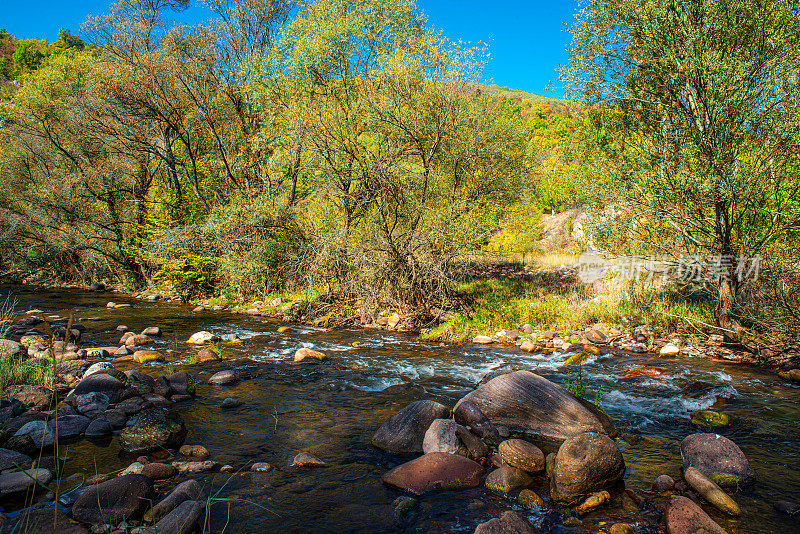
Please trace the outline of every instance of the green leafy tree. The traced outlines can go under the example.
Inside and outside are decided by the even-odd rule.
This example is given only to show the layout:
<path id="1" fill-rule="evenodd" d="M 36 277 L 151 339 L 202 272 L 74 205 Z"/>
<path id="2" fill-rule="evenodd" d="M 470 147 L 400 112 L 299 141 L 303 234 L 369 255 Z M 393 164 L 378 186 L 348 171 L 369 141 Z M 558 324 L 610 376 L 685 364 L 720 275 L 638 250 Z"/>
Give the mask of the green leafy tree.
<path id="1" fill-rule="evenodd" d="M 739 290 L 740 257 L 757 255 L 787 232 L 796 231 L 800 222 L 796 206 L 799 189 L 797 167 L 800 138 L 797 133 L 800 56 L 800 19 L 796 0 L 719 0 L 685 1 L 590 0 L 577 16 L 568 65 L 562 71 L 563 77 L 592 108 L 606 162 L 602 168 L 613 183 L 618 207 L 633 222 L 627 238 L 650 243 L 651 249 L 676 255 L 687 252 L 726 258 L 718 278 L 716 318 L 728 341 L 750 343 L 735 315 Z"/>

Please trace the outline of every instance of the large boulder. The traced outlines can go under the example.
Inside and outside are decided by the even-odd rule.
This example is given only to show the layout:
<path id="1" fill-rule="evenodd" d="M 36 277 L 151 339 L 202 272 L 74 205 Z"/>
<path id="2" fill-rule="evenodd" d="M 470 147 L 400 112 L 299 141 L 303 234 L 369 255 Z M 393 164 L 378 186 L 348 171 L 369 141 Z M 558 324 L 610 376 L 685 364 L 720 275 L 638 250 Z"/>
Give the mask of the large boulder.
<path id="1" fill-rule="evenodd" d="M 132 425 L 127 427 L 120 433 L 119 440 L 121 448 L 126 452 L 139 454 L 166 448 L 174 448 L 180 446 L 185 438 L 187 431 L 185 424 L 177 413 L 162 408 L 153 408 L 142 411 L 137 417 Z"/>
<path id="2" fill-rule="evenodd" d="M 473 534 L 539 534 L 539 530 L 529 523 L 525 517 L 520 512 L 514 511 L 507 511 L 502 514 L 500 518 L 495 518 L 483 523 L 479 524 Z"/>
<path id="3" fill-rule="evenodd" d="M 483 470 L 480 464 L 462 456 L 439 452 L 432 452 L 398 466 L 386 473 L 382 479 L 385 483 L 411 492 L 416 494 L 420 494 L 435 490 L 455 490 L 479 487 Z"/>
<path id="4" fill-rule="evenodd" d="M 551 448 L 557 447 L 569 437 L 588 432 L 598 432 L 614 438 L 618 432 L 612 421 L 603 410 L 584 400 L 577 398 L 563 388 L 544 378 L 528 371 L 517 371 L 495 377 L 461 399 L 454 410 L 458 412 L 461 404 L 468 401 L 474 403 L 493 425 L 508 427 L 512 432 L 525 435 L 526 439 L 542 447 Z"/>
<path id="5" fill-rule="evenodd" d="M 696 504 L 691 500 L 682 496 L 677 496 L 672 498 L 666 507 L 665 514 L 666 530 L 667 534 L 727 534 L 727 532 L 709 516 Z"/>
<path id="6" fill-rule="evenodd" d="M 422 452 L 424 436 L 430 426 L 435 419 L 443 419 L 449 416 L 450 410 L 445 406 L 437 402 L 429 400 L 421 400 L 413 402 L 389 418 L 373 435 L 372 444 L 379 448 L 390 452 L 405 454 Z"/>
<path id="7" fill-rule="evenodd" d="M 573 503 L 585 496 L 592 494 L 617 482 L 623 477 L 625 470 L 625 461 L 615 441 L 603 434 L 592 432 L 577 435 L 568 439 L 562 444 L 557 453 L 551 479 L 551 495 L 554 500 L 566 503 Z"/>
<path id="8" fill-rule="evenodd" d="M 105 482 L 92 486 L 77 499 L 72 509 L 72 516 L 79 521 L 92 524 L 105 523 L 117 524 L 126 519 L 139 519 L 145 510 L 153 496 L 153 481 L 148 477 L 137 474 L 129 474 L 114 478 Z"/>
<path id="9" fill-rule="evenodd" d="M 701 433 L 687 436 L 681 443 L 680 448 L 684 470 L 690 467 L 695 468 L 719 485 L 725 487 L 733 487 L 751 482 L 754 477 L 754 471 L 746 457 L 740 448 L 728 438 L 712 433 Z"/>

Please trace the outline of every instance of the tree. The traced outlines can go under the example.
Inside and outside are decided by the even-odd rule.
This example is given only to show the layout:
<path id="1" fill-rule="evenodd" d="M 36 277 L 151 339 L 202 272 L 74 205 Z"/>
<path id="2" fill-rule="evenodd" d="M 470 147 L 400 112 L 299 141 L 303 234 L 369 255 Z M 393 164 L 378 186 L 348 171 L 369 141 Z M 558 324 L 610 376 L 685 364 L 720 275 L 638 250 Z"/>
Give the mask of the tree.
<path id="1" fill-rule="evenodd" d="M 751 344 L 735 316 L 743 258 L 761 253 L 768 245 L 800 225 L 796 204 L 800 190 L 797 173 L 798 137 L 797 129 L 800 56 L 800 19 L 797 0 L 657 0 L 649 3 L 635 0 L 591 0 L 577 15 L 568 65 L 562 69 L 562 78 L 591 105 L 618 202 L 637 226 L 628 230 L 660 252 L 675 254 L 690 253 L 710 255 L 723 263 L 717 285 L 716 319 L 729 342 Z"/>

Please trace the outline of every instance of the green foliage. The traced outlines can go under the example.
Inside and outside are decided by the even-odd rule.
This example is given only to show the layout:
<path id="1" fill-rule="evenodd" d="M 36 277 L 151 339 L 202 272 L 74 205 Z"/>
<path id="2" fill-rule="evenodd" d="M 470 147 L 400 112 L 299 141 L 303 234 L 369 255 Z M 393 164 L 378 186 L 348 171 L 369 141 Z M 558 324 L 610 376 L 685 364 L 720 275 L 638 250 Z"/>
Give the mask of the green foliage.
<path id="1" fill-rule="evenodd" d="M 567 381 L 565 389 L 571 393 L 576 397 L 581 398 L 585 398 L 586 394 L 586 382 L 584 378 L 582 369 L 579 365 L 577 371 L 574 371 L 570 369 L 567 370 Z"/>
<path id="2" fill-rule="evenodd" d="M 190 253 L 190 255 L 165 262 L 154 276 L 155 280 L 166 284 L 180 295 L 183 301 L 187 302 L 192 298 L 203 295 L 214 289 L 216 281 L 219 260 L 215 257 L 199 256 Z"/>
<path id="3" fill-rule="evenodd" d="M 20 40 L 17 45 L 12 57 L 13 69 L 14 76 L 38 69 L 48 54 L 46 42 L 34 40 Z"/>
<path id="4" fill-rule="evenodd" d="M 654 2 L 592 0 L 577 16 L 568 66 L 562 70 L 563 79 L 591 106 L 590 113 L 600 157 L 594 162 L 601 182 L 610 186 L 607 201 L 619 209 L 597 216 L 608 230 L 599 244 L 613 251 L 633 243 L 652 252 L 675 256 L 682 254 L 729 255 L 735 258 L 755 256 L 800 226 L 798 157 L 800 146 L 797 127 L 800 111 L 798 69 L 800 65 L 800 22 L 795 1 L 712 0 L 698 3 L 661 0 Z M 718 296 L 717 320 L 730 341 L 738 342 L 741 326 L 733 317 L 740 289 L 735 273 L 739 263 L 737 258 L 719 280 L 713 280 Z"/>
<path id="5" fill-rule="evenodd" d="M 538 252 L 538 242 L 541 238 L 543 230 L 541 209 L 534 204 L 521 202 L 504 208 L 500 224 L 503 229 L 500 234 L 493 236 L 489 241 L 488 245 L 484 246 L 485 251 L 495 253 L 518 253 L 523 255 L 523 263 L 526 254 Z"/>

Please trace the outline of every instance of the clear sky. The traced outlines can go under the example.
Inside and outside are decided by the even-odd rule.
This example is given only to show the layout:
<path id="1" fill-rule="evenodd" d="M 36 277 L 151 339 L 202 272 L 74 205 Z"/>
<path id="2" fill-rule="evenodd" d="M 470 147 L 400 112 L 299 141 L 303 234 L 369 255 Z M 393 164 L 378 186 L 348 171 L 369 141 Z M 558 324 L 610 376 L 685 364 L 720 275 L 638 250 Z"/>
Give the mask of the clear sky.
<path id="1" fill-rule="evenodd" d="M 557 79 L 555 68 L 566 61 L 565 49 L 569 41 L 569 35 L 562 30 L 572 22 L 574 13 L 578 8 L 578 0 L 417 0 L 418 6 L 424 11 L 432 25 L 443 30 L 448 37 L 474 43 L 481 41 L 489 43 L 492 59 L 485 72 L 486 81 L 547 96 L 563 97 L 563 89 Z M 110 5 L 109 0 L 34 0 L 27 2 L 16 0 L 0 0 L 0 26 L 19 38 L 45 38 L 51 41 L 55 40 L 59 29 L 65 27 L 76 33 L 88 15 L 105 13 Z M 208 13 L 196 6 L 180 17 L 188 22 L 196 22 L 208 18 Z M 548 92 L 550 82 L 554 89 Z"/>

